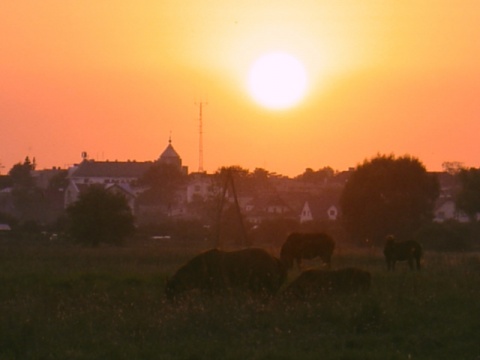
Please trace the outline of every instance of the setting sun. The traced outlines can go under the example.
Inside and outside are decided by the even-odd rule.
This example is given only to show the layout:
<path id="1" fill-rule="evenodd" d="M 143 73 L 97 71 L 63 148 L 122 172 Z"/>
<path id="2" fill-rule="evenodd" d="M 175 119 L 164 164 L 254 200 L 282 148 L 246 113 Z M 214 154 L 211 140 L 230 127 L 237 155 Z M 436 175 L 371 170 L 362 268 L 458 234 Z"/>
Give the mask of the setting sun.
<path id="1" fill-rule="evenodd" d="M 286 53 L 277 52 L 264 55 L 255 61 L 250 71 L 248 81 L 249 91 L 252 97 L 261 105 L 268 108 L 277 110 L 289 108 L 297 104 L 304 96 L 306 92 L 307 82 L 307 76 L 303 64 L 293 56 Z"/>
<path id="2" fill-rule="evenodd" d="M 377 153 L 410 154 L 419 158 L 431 171 L 440 171 L 444 162 L 457 161 L 473 167 L 480 166 L 478 134 L 480 130 L 480 66 L 478 60 L 480 53 L 480 1 L 464 0 L 458 4 L 449 0 L 417 2 L 365 0 L 319 1 L 199 1 L 147 0 L 136 2 L 124 0 L 84 1 L 49 0 L 45 1 L 0 1 L 0 85 L 0 176 L 28 156 L 36 159 L 37 168 L 67 167 L 82 161 L 81 153 L 87 152 L 92 159 L 149 161 L 156 158 L 171 135 L 175 147 L 191 170 L 199 169 L 200 152 L 204 158 L 202 166 L 208 173 L 229 165 L 239 165 L 248 169 L 263 168 L 283 175 L 296 176 L 308 168 L 316 169 L 330 166 L 336 170 L 348 169 Z M 209 103 L 202 114 L 202 126 L 199 130 L 199 108 L 193 105 L 204 99 Z M 200 150 L 199 131 L 203 134 Z"/>

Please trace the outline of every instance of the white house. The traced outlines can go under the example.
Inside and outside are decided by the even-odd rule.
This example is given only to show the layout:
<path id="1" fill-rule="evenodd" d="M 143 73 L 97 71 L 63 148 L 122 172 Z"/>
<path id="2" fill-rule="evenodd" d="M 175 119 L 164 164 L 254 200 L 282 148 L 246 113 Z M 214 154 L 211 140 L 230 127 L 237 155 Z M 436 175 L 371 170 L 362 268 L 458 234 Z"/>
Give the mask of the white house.
<path id="1" fill-rule="evenodd" d="M 457 209 L 455 203 L 453 199 L 445 199 L 438 202 L 434 210 L 434 217 L 433 221 L 436 222 L 441 223 L 447 220 L 454 220 L 462 223 L 466 223 L 470 221 L 470 218 L 463 212 Z M 479 217 L 477 213 L 477 219 Z"/>
<path id="2" fill-rule="evenodd" d="M 300 216 L 300 223 L 303 223 L 311 221 L 320 220 L 320 221 L 325 220 L 334 221 L 338 219 L 339 213 L 338 205 L 334 204 L 325 202 L 321 202 L 313 200 L 307 200 L 304 204 L 301 211 Z"/>
<path id="3" fill-rule="evenodd" d="M 333 187 L 325 188 L 321 194 L 308 197 L 304 202 L 299 217 L 300 223 L 303 223 L 311 221 L 335 221 L 339 219 L 341 211 L 340 212 L 339 200 L 344 186 L 335 186 Z"/>

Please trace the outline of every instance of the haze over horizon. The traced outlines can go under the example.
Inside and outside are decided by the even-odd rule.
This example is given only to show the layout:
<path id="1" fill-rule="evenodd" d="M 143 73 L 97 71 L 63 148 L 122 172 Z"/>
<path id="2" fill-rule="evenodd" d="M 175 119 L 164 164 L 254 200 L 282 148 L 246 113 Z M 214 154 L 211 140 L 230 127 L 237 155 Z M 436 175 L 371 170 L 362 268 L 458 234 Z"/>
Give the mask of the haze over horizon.
<path id="1" fill-rule="evenodd" d="M 454 2 L 446 0 L 389 2 L 344 0 L 336 1 L 228 1 L 210 0 L 200 3 L 190 0 L 181 2 L 144 0 L 136 2 L 118 0 L 70 2 L 51 0 L 39 2 L 6 0 L 0 3 L 0 99 L 0 173 L 5 174 L 15 164 L 34 157 L 40 169 L 79 163 L 83 150 L 96 160 L 154 160 L 163 152 L 171 135 L 173 145 L 191 171 L 197 171 L 199 163 L 199 101 L 208 102 L 203 108 L 203 168 L 212 173 L 222 166 L 238 165 L 248 169 L 262 168 L 287 176 L 298 176 L 307 168 L 318 169 L 329 166 L 336 170 L 345 170 L 379 154 L 410 155 L 419 159 L 431 171 L 441 171 L 443 161 L 459 161 L 470 167 L 480 167 L 480 103 L 478 99 L 480 92 L 480 2 L 473 0 Z M 266 54 L 280 51 L 289 54 L 303 64 L 307 78 L 306 90 L 299 102 L 283 110 L 267 108 L 253 98 L 248 86 L 249 71 L 256 60 Z"/>

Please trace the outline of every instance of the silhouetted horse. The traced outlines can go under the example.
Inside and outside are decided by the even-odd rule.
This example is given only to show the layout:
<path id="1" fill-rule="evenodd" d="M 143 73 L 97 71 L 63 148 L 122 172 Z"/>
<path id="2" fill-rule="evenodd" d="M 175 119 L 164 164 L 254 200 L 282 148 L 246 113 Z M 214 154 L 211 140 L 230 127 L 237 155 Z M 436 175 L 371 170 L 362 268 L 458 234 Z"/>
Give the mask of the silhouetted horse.
<path id="1" fill-rule="evenodd" d="M 413 240 L 398 242 L 396 241 L 394 236 L 390 235 L 386 237 L 386 243 L 384 249 L 384 253 L 387 264 L 387 270 L 394 270 L 396 261 L 408 261 L 409 266 L 412 271 L 415 264 L 417 270 L 420 270 L 420 263 L 422 255 L 422 249 L 421 245 L 417 242 Z"/>
<path id="2" fill-rule="evenodd" d="M 286 279 L 287 273 L 285 267 L 279 260 L 262 249 L 251 248 L 242 250 L 227 252 L 216 249 L 210 250 L 196 256 L 178 270 L 174 276 L 167 281 L 165 291 L 168 299 L 173 299 L 192 290 L 198 290 L 210 294 L 216 293 L 221 294 L 230 289 L 238 289 L 250 292 L 255 295 L 270 296 L 275 294 Z"/>
<path id="3" fill-rule="evenodd" d="M 281 261 L 285 264 L 288 269 L 292 268 L 295 260 L 298 267 L 301 267 L 301 259 L 313 259 L 319 257 L 329 268 L 331 264 L 331 259 L 335 245 L 333 239 L 328 235 L 324 233 L 292 233 L 287 238 L 281 249 L 280 256 Z"/>
<path id="4" fill-rule="evenodd" d="M 351 294 L 369 290 L 371 285 L 371 274 L 367 271 L 351 267 L 331 271 L 318 269 L 309 269 L 304 271 L 283 291 L 282 295 L 288 298 L 300 299 L 305 300 L 320 297 L 326 294 L 341 293 L 346 293 Z"/>

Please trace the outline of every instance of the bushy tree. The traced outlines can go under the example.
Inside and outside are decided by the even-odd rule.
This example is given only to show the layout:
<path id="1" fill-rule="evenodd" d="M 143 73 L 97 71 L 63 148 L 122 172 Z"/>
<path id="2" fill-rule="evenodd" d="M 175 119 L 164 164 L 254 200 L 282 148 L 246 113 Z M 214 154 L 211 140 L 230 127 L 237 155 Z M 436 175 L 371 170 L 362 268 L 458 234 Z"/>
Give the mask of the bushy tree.
<path id="1" fill-rule="evenodd" d="M 400 237 L 409 237 L 423 224 L 432 220 L 434 204 L 439 194 L 439 184 L 436 176 L 428 173 L 423 165 L 419 160 L 409 156 L 399 157 L 379 155 L 371 160 L 367 160 L 357 167 L 346 184 L 340 200 L 344 223 L 347 231 L 354 240 L 361 241 L 368 240 L 378 244 L 382 241 L 387 234 L 394 234 Z"/>
<path id="2" fill-rule="evenodd" d="M 67 213 L 69 221 L 69 232 L 72 238 L 81 243 L 87 245 L 96 246 L 102 243 L 118 244 L 122 243 L 125 238 L 134 232 L 134 218 L 129 207 L 126 199 L 123 195 L 107 191 L 101 185 L 93 185 L 80 195 L 79 199 L 67 209 Z"/>
<path id="3" fill-rule="evenodd" d="M 300 175 L 298 175 L 295 179 L 304 181 L 312 183 L 324 183 L 328 180 L 333 178 L 335 175 L 335 171 L 330 167 L 325 167 L 316 171 L 310 168 L 305 169 L 304 173 Z"/>
<path id="4" fill-rule="evenodd" d="M 15 186 L 19 186 L 27 188 L 34 186 L 34 180 L 31 174 L 32 171 L 35 170 L 35 162 L 31 162 L 27 155 L 23 163 L 19 163 L 15 164 L 9 172 L 9 175 L 14 185 Z"/>
<path id="5" fill-rule="evenodd" d="M 239 166 L 220 167 L 214 175 L 214 180 L 218 188 L 222 189 L 231 178 L 237 193 L 240 194 L 247 193 L 251 195 L 260 195 L 271 192 L 276 192 L 270 181 L 271 177 L 276 175 L 262 168 L 255 168 L 253 172 Z"/>
<path id="6" fill-rule="evenodd" d="M 15 215 L 22 221 L 38 221 L 42 219 L 44 209 L 46 202 L 45 195 L 40 188 L 35 185 L 35 181 L 32 175 L 33 170 L 35 170 L 35 160 L 30 161 L 29 157 L 26 157 L 24 162 L 15 164 L 9 172 L 9 176 L 12 184 L 12 196 L 15 209 Z"/>
<path id="7" fill-rule="evenodd" d="M 473 222 L 476 218 L 476 214 L 480 212 L 480 169 L 471 168 L 469 169 L 461 169 L 457 174 L 459 181 L 460 185 L 460 189 L 457 195 L 456 200 L 456 207 L 460 210 L 464 211 L 471 219 Z"/>
<path id="8" fill-rule="evenodd" d="M 187 178 L 185 174 L 175 166 L 170 164 L 154 163 L 138 181 L 138 185 L 148 188 L 140 195 L 140 201 L 145 204 L 172 204 L 176 202 L 176 190 L 185 182 Z"/>
<path id="9" fill-rule="evenodd" d="M 214 175 L 214 181 L 219 189 L 221 189 L 225 186 L 230 186 L 229 181 L 231 180 L 233 183 L 237 192 L 237 193 L 246 192 L 252 190 L 252 179 L 251 174 L 249 170 L 236 165 L 234 166 L 225 166 L 218 169 Z M 257 173 L 257 177 L 261 178 L 265 177 L 261 173 Z"/>

